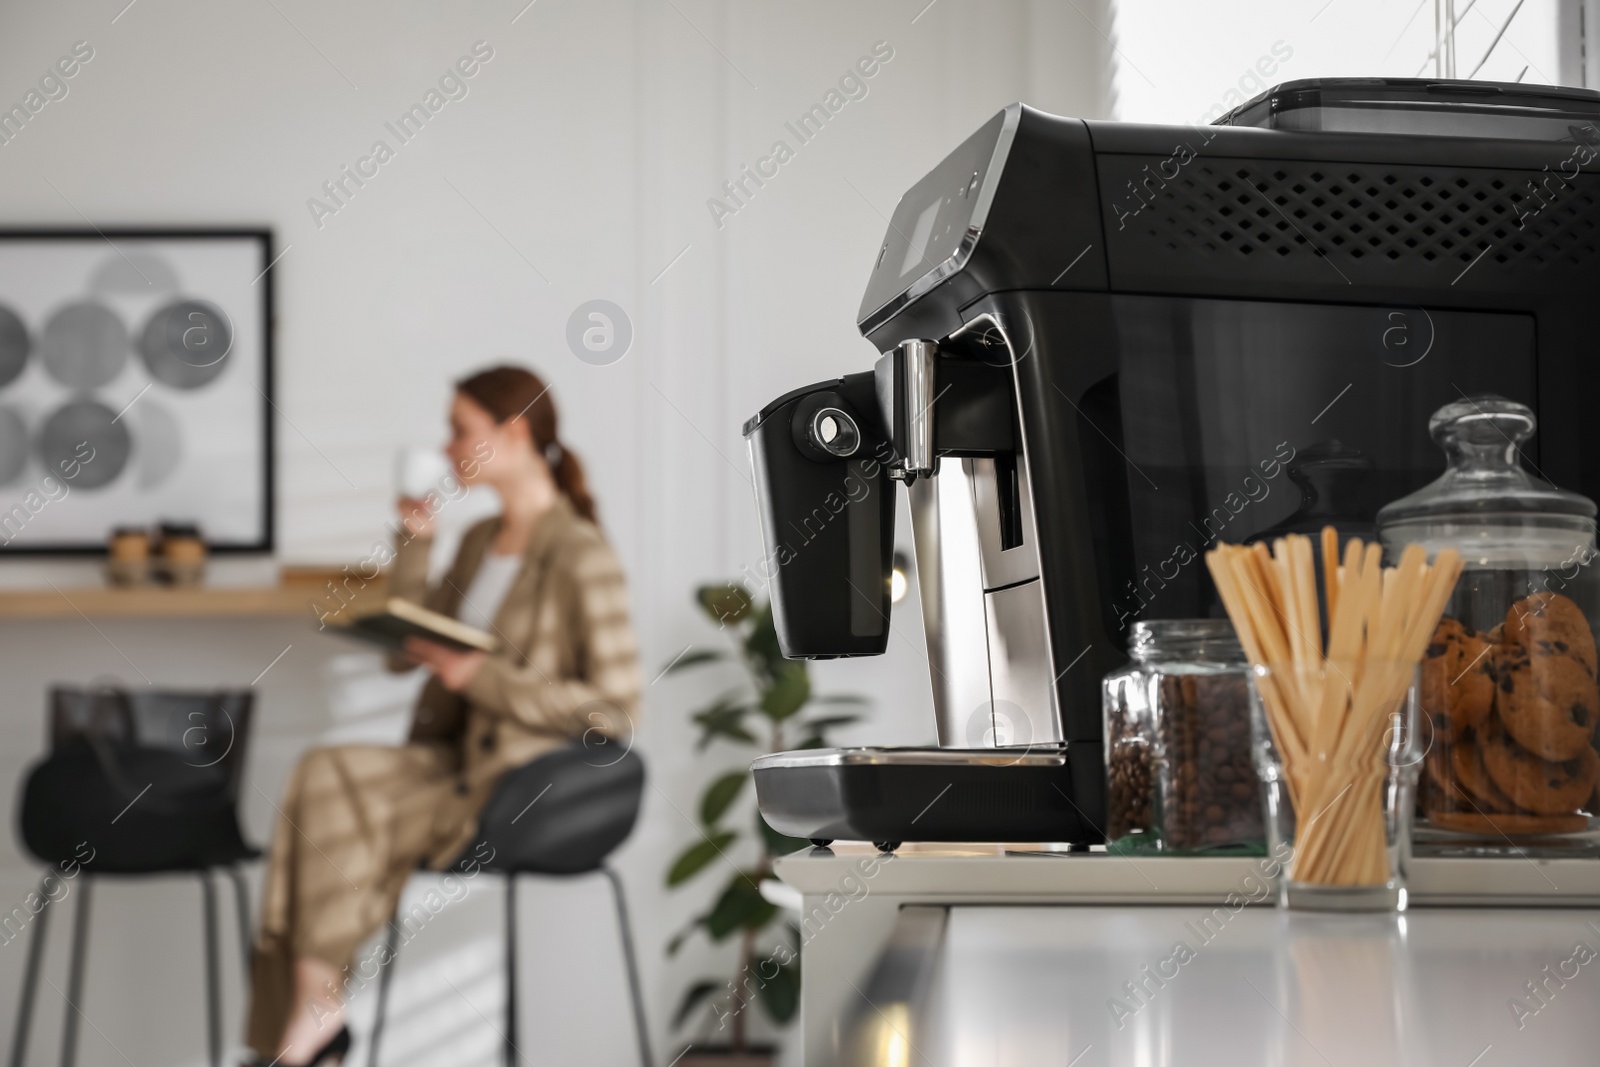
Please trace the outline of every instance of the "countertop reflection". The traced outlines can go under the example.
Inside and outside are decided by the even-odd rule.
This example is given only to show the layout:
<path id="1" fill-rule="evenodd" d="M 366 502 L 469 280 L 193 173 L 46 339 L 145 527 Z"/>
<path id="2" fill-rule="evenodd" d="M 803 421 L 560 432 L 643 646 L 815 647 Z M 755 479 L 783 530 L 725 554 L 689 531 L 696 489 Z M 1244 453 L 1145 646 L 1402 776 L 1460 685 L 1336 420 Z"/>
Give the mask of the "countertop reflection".
<path id="1" fill-rule="evenodd" d="M 895 938 L 847 1014 L 845 1060 L 854 1064 L 1119 1067 L 1442 1065 L 1448 1067 L 1600 1063 L 1600 911 L 1587 909 L 1414 909 L 1401 916 L 1326 916 L 1259 907 L 1191 907 L 908 907 L 902 911 Z"/>

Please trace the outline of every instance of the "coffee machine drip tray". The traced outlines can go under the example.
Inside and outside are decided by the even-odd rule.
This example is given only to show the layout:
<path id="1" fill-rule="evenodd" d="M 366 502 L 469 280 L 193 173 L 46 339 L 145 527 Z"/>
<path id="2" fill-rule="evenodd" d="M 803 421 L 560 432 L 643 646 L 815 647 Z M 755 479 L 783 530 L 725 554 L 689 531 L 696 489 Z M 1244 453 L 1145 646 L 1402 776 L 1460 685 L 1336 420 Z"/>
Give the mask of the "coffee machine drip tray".
<path id="1" fill-rule="evenodd" d="M 759 809 L 769 825 L 781 833 L 822 844 L 841 839 L 871 841 L 886 849 L 905 841 L 1039 841 L 1094 843 L 1104 839 L 1075 801 L 1066 745 L 1009 749 L 889 748 L 848 748 L 789 751 L 757 758 L 752 765 Z"/>

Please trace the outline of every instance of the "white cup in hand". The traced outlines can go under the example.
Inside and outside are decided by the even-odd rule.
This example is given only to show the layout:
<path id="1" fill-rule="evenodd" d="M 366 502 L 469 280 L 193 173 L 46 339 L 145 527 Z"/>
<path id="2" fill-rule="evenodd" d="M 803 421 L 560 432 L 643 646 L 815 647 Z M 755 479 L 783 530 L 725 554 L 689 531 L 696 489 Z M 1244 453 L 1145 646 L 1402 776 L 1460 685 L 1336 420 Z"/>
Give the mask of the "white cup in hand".
<path id="1" fill-rule="evenodd" d="M 450 463 L 439 449 L 420 446 L 409 446 L 398 451 L 396 466 L 396 483 L 397 495 L 402 498 L 423 499 L 431 492 L 437 493 L 443 490 L 445 481 L 452 475 Z"/>

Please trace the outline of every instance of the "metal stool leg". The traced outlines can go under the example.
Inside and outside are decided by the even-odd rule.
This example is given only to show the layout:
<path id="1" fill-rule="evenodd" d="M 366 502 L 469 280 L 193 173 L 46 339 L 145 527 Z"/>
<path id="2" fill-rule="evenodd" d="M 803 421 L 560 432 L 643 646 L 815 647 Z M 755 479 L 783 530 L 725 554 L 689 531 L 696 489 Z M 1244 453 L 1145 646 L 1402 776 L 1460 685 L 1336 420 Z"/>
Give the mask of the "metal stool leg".
<path id="1" fill-rule="evenodd" d="M 397 901 L 396 910 L 390 921 L 386 942 L 388 952 L 381 968 L 374 1022 L 370 1038 L 367 1059 L 367 1067 L 377 1067 L 380 1041 L 385 1020 L 387 1002 L 394 969 L 397 964 L 397 956 L 399 944 L 398 923 L 399 905 Z"/>
<path id="2" fill-rule="evenodd" d="M 207 1045 L 211 1067 L 222 1067 L 221 1039 L 221 1017 L 218 930 L 215 890 L 210 871 L 203 869 L 198 872 L 202 889 L 205 953 Z"/>
<path id="3" fill-rule="evenodd" d="M 600 868 L 611 884 L 616 906 L 620 937 L 625 961 L 641 1063 L 642 1067 L 652 1067 L 652 1058 L 640 982 L 623 887 L 618 876 L 609 866 Z"/>
<path id="4" fill-rule="evenodd" d="M 237 920 L 241 946 L 241 957 L 246 989 L 250 988 L 252 977 L 252 969 L 251 965 L 253 948 L 249 896 L 243 873 L 236 863 L 225 868 L 234 888 Z"/>
<path id="5" fill-rule="evenodd" d="M 62 1067 L 74 1067 L 82 991 L 83 975 L 87 949 L 87 936 L 90 918 L 92 878 L 84 872 L 80 893 L 80 898 L 74 918 L 67 995 L 68 1003 L 64 1020 L 61 1061 Z"/>
<path id="6" fill-rule="evenodd" d="M 520 1057 L 516 1047 L 518 1005 L 517 982 L 517 918 L 516 873 L 512 870 L 506 874 L 506 897 L 505 901 L 506 917 L 505 942 L 506 987 L 505 1060 L 507 1067 L 518 1067 Z"/>
<path id="7" fill-rule="evenodd" d="M 48 918 L 50 913 L 50 898 L 47 892 L 48 880 L 55 872 L 50 872 L 40 883 L 39 897 L 47 902 L 38 913 L 30 938 L 26 967 L 20 994 L 11 1055 L 11 1067 L 24 1067 L 28 1037 L 46 939 Z"/>

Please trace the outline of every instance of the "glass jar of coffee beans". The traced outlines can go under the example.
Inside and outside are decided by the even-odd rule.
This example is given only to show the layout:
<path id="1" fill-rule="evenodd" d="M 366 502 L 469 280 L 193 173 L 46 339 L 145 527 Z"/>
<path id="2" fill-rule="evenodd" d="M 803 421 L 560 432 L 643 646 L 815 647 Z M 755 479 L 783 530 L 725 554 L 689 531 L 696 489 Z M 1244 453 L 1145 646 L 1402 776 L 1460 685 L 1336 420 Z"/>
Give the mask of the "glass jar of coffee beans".
<path id="1" fill-rule="evenodd" d="M 1129 644 L 1130 663 L 1103 680 L 1103 703 L 1108 792 L 1108 840 L 1113 851 L 1193 852 L 1218 850 L 1248 852 L 1264 848 L 1261 794 L 1251 754 L 1248 664 L 1227 619 L 1145 620 L 1132 625 Z"/>

